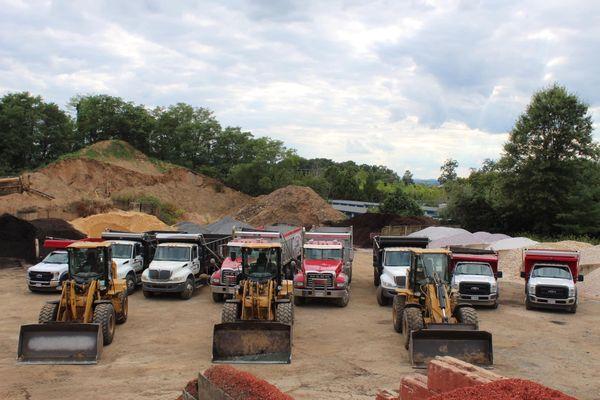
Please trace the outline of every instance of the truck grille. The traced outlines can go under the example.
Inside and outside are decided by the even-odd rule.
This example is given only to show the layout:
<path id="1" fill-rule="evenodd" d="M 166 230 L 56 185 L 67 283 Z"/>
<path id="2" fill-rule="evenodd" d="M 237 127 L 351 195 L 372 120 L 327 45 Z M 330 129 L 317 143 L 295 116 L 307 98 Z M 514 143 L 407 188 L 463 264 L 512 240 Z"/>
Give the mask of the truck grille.
<path id="1" fill-rule="evenodd" d="M 221 275 L 221 283 L 224 285 L 232 286 L 236 284 L 237 277 L 238 273 L 236 271 L 232 270 L 222 270 Z"/>
<path id="2" fill-rule="evenodd" d="M 328 273 L 307 273 L 307 287 L 312 288 L 312 287 L 319 288 L 333 288 L 333 275 Z"/>
<path id="3" fill-rule="evenodd" d="M 37 272 L 31 271 L 30 270 L 29 275 L 30 280 L 37 281 L 51 281 L 52 277 L 53 277 L 53 273 L 49 272 Z"/>
<path id="4" fill-rule="evenodd" d="M 537 297 L 556 299 L 564 299 L 568 298 L 568 288 L 560 286 L 553 286 L 538 285 L 536 288 L 536 293 L 535 293 Z"/>
<path id="5" fill-rule="evenodd" d="M 162 279 L 167 280 L 165 279 L 170 279 L 171 275 L 171 271 L 169 270 L 155 270 L 151 269 L 149 272 L 149 278 L 152 279 Z"/>
<path id="6" fill-rule="evenodd" d="M 459 287 L 459 293 L 467 295 L 490 295 L 490 284 L 488 283 L 464 282 L 460 282 Z"/>
<path id="7" fill-rule="evenodd" d="M 404 288 L 406 285 L 406 276 L 397 276 L 393 278 L 397 287 Z"/>

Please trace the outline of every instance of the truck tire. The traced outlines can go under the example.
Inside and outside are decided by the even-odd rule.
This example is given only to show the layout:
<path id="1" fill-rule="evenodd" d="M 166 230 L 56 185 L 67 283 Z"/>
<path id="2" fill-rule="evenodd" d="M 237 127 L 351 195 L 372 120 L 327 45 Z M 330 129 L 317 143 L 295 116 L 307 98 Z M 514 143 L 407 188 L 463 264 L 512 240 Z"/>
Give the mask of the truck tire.
<path id="1" fill-rule="evenodd" d="M 577 309 L 577 303 L 576 303 L 568 309 L 568 312 L 574 314 L 576 313 Z"/>
<path id="2" fill-rule="evenodd" d="M 128 317 L 128 293 L 124 291 L 119 294 L 118 298 L 121 305 L 121 312 L 116 314 L 116 323 L 118 324 L 122 324 L 126 322 Z"/>
<path id="3" fill-rule="evenodd" d="M 348 290 L 346 290 L 344 296 L 340 297 L 341 298 L 336 298 L 336 305 L 339 307 L 345 307 L 347 306 L 349 302 L 350 294 Z"/>
<path id="4" fill-rule="evenodd" d="M 193 294 L 194 290 L 194 281 L 192 278 L 188 278 L 185 283 L 184 289 L 180 294 L 180 298 L 187 300 L 191 298 Z"/>
<path id="5" fill-rule="evenodd" d="M 154 293 L 150 291 L 144 290 L 143 291 L 142 290 L 143 294 L 143 295 L 145 298 L 149 298 L 153 297 Z"/>
<path id="6" fill-rule="evenodd" d="M 493 309 L 497 309 L 499 305 L 499 301 L 500 300 L 496 299 L 492 306 Z"/>
<path id="7" fill-rule="evenodd" d="M 392 317 L 394 329 L 399 333 L 402 333 L 402 325 L 403 321 L 402 321 L 405 305 L 406 297 L 397 295 L 393 297 L 392 308 Z"/>
<path id="8" fill-rule="evenodd" d="M 381 306 L 387 306 L 389 303 L 389 299 L 386 297 L 384 295 L 382 286 L 379 286 L 376 291 L 376 293 L 377 303 Z"/>
<path id="9" fill-rule="evenodd" d="M 347 273 L 348 279 L 348 285 L 350 285 L 352 281 L 352 268 L 350 268 Z"/>
<path id="10" fill-rule="evenodd" d="M 525 304 L 526 310 L 532 310 L 534 308 L 529 299 L 529 298 L 528 294 L 525 301 Z"/>
<path id="11" fill-rule="evenodd" d="M 212 295 L 213 302 L 218 303 L 223 302 L 224 300 L 224 295 L 220 293 L 217 293 L 213 292 Z"/>
<path id="12" fill-rule="evenodd" d="M 113 341 L 115 329 L 115 324 L 116 320 L 115 311 L 113 305 L 109 303 L 102 303 L 97 305 L 94 309 L 93 318 L 93 322 L 100 324 L 101 329 L 103 336 L 103 345 L 109 345 Z"/>
<path id="13" fill-rule="evenodd" d="M 281 323 L 289 325 L 293 325 L 293 310 L 292 303 L 278 303 L 276 310 L 276 320 Z"/>
<path id="14" fill-rule="evenodd" d="M 232 302 L 231 303 L 227 302 L 226 302 L 223 307 L 222 311 L 221 320 L 222 323 L 226 323 L 235 322 L 238 318 L 238 303 Z"/>
<path id="15" fill-rule="evenodd" d="M 420 308 L 414 307 L 410 307 L 404 309 L 402 320 L 403 327 L 402 330 L 404 345 L 405 349 L 409 349 L 410 341 L 410 333 L 413 331 L 417 331 L 423 329 L 424 323 L 422 313 Z"/>
<path id="16" fill-rule="evenodd" d="M 52 303 L 46 303 L 48 304 L 44 304 L 40 311 L 38 321 L 41 324 L 49 322 L 52 322 L 56 320 L 58 308 L 58 304 Z"/>
<path id="17" fill-rule="evenodd" d="M 128 295 L 132 295 L 136 288 L 136 278 L 134 273 L 133 272 L 129 272 L 126 276 L 125 281 L 126 279 L 127 293 Z"/>
<path id="18" fill-rule="evenodd" d="M 475 309 L 471 307 L 460 307 L 456 312 L 456 316 L 459 322 L 467 324 L 474 324 L 477 331 L 479 328 L 478 321 L 478 317 L 477 313 Z"/>
<path id="19" fill-rule="evenodd" d="M 380 276 L 379 272 L 375 269 L 374 270 L 374 278 L 373 283 L 374 281 L 374 286 L 377 287 L 380 285 Z"/>
<path id="20" fill-rule="evenodd" d="M 294 295 L 293 297 L 293 301 L 295 306 L 301 306 L 305 304 L 305 300 L 307 300 L 303 297 Z"/>

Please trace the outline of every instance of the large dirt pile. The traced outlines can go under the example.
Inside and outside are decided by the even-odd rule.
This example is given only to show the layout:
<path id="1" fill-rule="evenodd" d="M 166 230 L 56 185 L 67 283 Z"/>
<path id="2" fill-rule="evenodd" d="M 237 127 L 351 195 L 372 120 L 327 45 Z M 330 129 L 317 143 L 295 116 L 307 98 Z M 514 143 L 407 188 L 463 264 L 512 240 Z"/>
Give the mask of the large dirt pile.
<path id="1" fill-rule="evenodd" d="M 53 200 L 26 193 L 0 197 L 0 211 L 15 214 L 25 211 L 37 210 L 43 216 L 45 211 L 54 216 L 58 215 L 64 218 L 77 216 L 70 206 L 77 200 L 94 201 L 103 201 L 142 195 L 150 195 L 165 203 L 170 203 L 184 211 L 194 213 L 206 223 L 214 221 L 240 208 L 250 197 L 225 186 L 217 180 L 192 172 L 187 169 L 153 161 L 124 142 L 108 141 L 94 144 L 78 153 L 30 174 L 26 178 L 32 188 L 51 195 Z"/>
<path id="2" fill-rule="evenodd" d="M 358 247 L 369 247 L 372 245 L 371 234 L 380 232 L 384 227 L 389 226 L 410 225 L 431 226 L 438 223 L 431 218 L 423 216 L 415 217 L 411 217 L 399 216 L 394 214 L 376 213 L 366 213 L 354 217 L 343 222 L 331 225 L 338 226 L 353 226 L 354 241 L 354 245 Z"/>
<path id="3" fill-rule="evenodd" d="M 267 195 L 260 196 L 251 201 L 240 209 L 234 216 L 234 218 L 255 226 L 267 225 L 279 223 L 283 223 L 297 226 L 318 225 L 330 221 L 340 221 L 345 218 L 344 214 L 336 210 L 316 193 L 315 191 L 308 187 L 292 186 L 289 186 L 276 190 Z"/>
<path id="4" fill-rule="evenodd" d="M 141 232 L 155 230 L 174 230 L 154 216 L 138 212 L 115 211 L 102 214 L 98 214 L 84 218 L 76 219 L 70 222 L 75 228 L 85 233 L 90 237 L 100 237 L 102 232 L 108 229 L 132 232 Z"/>

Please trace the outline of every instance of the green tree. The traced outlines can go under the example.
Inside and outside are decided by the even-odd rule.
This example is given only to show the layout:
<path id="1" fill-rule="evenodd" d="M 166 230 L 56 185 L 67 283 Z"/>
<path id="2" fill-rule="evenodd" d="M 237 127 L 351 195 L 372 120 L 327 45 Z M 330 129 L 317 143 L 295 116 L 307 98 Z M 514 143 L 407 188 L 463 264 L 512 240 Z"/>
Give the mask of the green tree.
<path id="1" fill-rule="evenodd" d="M 0 130 L 1 134 L 0 147 L 0 173 L 17 173 L 24 169 L 31 169 L 54 160 L 64 153 L 74 150 L 77 145 L 72 122 L 68 115 L 64 112 L 54 103 L 47 103 L 39 96 L 33 96 L 27 92 L 5 94 L 0 100 Z"/>
<path id="2" fill-rule="evenodd" d="M 444 163 L 440 168 L 441 172 L 440 176 L 437 181 L 442 185 L 446 184 L 448 182 L 453 181 L 457 179 L 457 175 L 456 170 L 458 167 L 458 162 L 453 159 L 447 159 Z"/>
<path id="3" fill-rule="evenodd" d="M 409 197 L 401 190 L 399 189 L 387 195 L 380 207 L 380 212 L 400 215 L 405 216 L 418 216 L 423 215 L 423 211 L 417 203 Z"/>
<path id="4" fill-rule="evenodd" d="M 403 183 L 408 186 L 408 185 L 412 185 L 414 184 L 413 175 L 410 170 L 406 170 L 403 175 L 402 178 Z"/>

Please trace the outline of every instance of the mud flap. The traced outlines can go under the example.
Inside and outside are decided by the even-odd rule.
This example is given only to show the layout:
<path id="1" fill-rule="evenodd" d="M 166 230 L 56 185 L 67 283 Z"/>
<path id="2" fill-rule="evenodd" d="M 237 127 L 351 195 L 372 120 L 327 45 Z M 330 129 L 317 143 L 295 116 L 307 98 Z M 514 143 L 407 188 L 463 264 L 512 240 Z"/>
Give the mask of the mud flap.
<path id="1" fill-rule="evenodd" d="M 240 321 L 238 322 L 215 324 L 213 334 L 213 363 L 253 363 L 282 364 L 291 362 L 292 329 L 290 325 L 276 322 L 260 321 Z"/>
<path id="2" fill-rule="evenodd" d="M 426 329 L 411 332 L 409 351 L 410 360 L 413 366 L 419 368 L 425 368 L 428 361 L 438 356 L 451 356 L 470 363 L 481 366 L 489 366 L 493 364 L 493 359 L 492 336 L 490 332 L 475 330 L 473 326 L 460 324 L 452 325 L 445 324 L 441 327 L 437 326 L 430 326 Z"/>
<path id="3" fill-rule="evenodd" d="M 100 324 L 88 323 L 80 323 L 56 322 L 51 323 L 22 325 L 20 330 L 17 361 L 21 363 L 38 364 L 96 364 L 100 357 L 103 347 L 103 341 Z"/>

